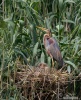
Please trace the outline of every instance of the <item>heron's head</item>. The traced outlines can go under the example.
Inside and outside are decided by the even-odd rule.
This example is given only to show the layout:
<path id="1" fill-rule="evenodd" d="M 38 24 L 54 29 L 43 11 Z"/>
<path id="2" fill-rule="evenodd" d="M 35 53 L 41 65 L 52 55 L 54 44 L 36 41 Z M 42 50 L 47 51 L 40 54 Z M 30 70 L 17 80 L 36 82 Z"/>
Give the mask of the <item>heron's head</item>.
<path id="1" fill-rule="evenodd" d="M 43 38 L 43 42 L 44 44 L 46 40 L 47 42 L 51 36 L 51 34 L 50 30 L 42 27 L 37 26 L 37 28 L 41 29 L 43 31 L 47 33 L 45 34 L 44 34 Z"/>
<path id="2" fill-rule="evenodd" d="M 49 42 L 50 36 L 49 34 L 44 34 L 43 39 L 44 46 L 48 46 Z"/>
<path id="3" fill-rule="evenodd" d="M 51 34 L 50 30 L 42 27 L 37 26 L 37 28 L 41 29 L 43 31 L 47 33 L 43 36 L 47 37 L 50 36 L 51 38 Z"/>
<path id="4" fill-rule="evenodd" d="M 44 42 L 46 38 L 47 41 L 50 37 L 50 36 L 47 32 L 46 35 L 45 33 L 43 38 Z"/>

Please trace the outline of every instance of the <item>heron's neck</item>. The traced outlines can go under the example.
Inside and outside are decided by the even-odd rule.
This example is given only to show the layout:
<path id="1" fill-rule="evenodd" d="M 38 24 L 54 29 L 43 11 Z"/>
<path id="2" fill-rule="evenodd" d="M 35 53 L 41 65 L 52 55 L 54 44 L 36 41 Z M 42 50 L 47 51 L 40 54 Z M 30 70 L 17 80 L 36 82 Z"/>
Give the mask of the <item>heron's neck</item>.
<path id="1" fill-rule="evenodd" d="M 48 47 L 49 46 L 49 42 L 46 38 L 44 42 L 45 47 Z"/>
<path id="2" fill-rule="evenodd" d="M 50 45 L 51 44 L 54 42 L 54 41 L 55 40 L 51 38 L 48 40 Z"/>

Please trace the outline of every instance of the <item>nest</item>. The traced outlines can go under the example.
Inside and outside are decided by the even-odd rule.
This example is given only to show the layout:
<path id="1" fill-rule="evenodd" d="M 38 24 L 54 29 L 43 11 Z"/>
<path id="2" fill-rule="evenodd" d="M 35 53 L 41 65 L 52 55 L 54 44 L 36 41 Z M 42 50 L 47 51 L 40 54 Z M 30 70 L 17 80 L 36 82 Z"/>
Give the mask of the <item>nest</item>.
<path id="1" fill-rule="evenodd" d="M 20 91 L 24 99 L 29 100 L 57 100 L 62 99 L 68 95 L 70 96 L 73 95 L 73 94 L 75 90 L 74 86 L 75 82 L 75 80 L 80 80 L 80 77 L 79 76 L 75 78 L 74 77 L 72 74 L 68 74 L 66 71 L 56 70 L 55 68 L 51 68 L 44 63 L 39 64 L 37 67 L 34 67 L 23 65 L 18 64 L 17 66 L 17 70 L 16 72 L 12 74 L 12 78 L 14 79 L 15 83 L 15 84 Z M 15 77 L 15 78 L 13 77 L 14 75 Z M 79 92 L 81 92 L 80 90 Z"/>

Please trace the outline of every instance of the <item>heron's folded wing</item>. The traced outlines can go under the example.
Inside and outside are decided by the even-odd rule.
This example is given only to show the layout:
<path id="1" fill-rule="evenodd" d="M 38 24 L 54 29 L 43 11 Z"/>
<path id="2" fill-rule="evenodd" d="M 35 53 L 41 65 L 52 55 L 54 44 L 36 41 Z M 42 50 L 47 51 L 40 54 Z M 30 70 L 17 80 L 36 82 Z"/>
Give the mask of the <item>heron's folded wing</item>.
<path id="1" fill-rule="evenodd" d="M 49 39 L 49 43 L 52 44 L 54 44 L 57 48 L 57 50 L 58 48 L 60 52 L 60 49 L 56 40 L 52 37 Z"/>
<path id="2" fill-rule="evenodd" d="M 62 66 L 63 65 L 63 61 L 62 56 L 58 47 L 57 44 L 53 43 L 51 45 L 50 43 L 49 50 L 50 52 L 53 57 L 59 64 L 60 65 Z"/>

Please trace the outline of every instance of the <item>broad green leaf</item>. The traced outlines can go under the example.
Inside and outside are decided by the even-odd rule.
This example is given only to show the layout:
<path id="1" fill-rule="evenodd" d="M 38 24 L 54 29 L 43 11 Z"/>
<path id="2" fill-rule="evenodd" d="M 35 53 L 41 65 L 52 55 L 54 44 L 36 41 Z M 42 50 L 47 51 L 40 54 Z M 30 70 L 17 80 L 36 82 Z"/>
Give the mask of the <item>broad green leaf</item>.
<path id="1" fill-rule="evenodd" d="M 63 4 L 63 0 L 59 0 L 59 4 L 62 5 Z"/>
<path id="2" fill-rule="evenodd" d="M 35 3 L 40 2 L 40 0 L 31 0 L 31 2 L 30 6 L 34 5 L 32 4 Z"/>
<path id="3" fill-rule="evenodd" d="M 18 0 L 15 2 L 25 2 L 26 4 L 26 0 Z"/>
<path id="4" fill-rule="evenodd" d="M 63 0 L 59 0 L 59 4 L 60 8 L 59 8 L 61 11 L 61 7 L 63 6 Z"/>
<path id="5" fill-rule="evenodd" d="M 4 19 L 5 22 L 7 22 L 11 21 L 11 18 L 8 18 Z"/>
<path id="6" fill-rule="evenodd" d="M 13 45 L 16 41 L 18 39 L 16 38 L 20 35 L 16 33 L 14 34 L 13 35 L 13 39 L 12 37 L 13 41 L 12 43 Z"/>
<path id="7" fill-rule="evenodd" d="M 23 57 L 25 62 L 27 63 L 27 61 L 26 57 L 22 51 L 21 51 L 17 48 L 15 48 L 14 51 L 15 52 L 19 54 Z"/>
<path id="8" fill-rule="evenodd" d="M 45 61 L 45 56 L 43 51 L 41 54 L 41 63 L 44 63 Z"/>
<path id="9" fill-rule="evenodd" d="M 41 0 L 31 0 L 31 2 L 39 2 Z"/>
<path id="10" fill-rule="evenodd" d="M 33 52 L 33 57 L 35 57 L 37 53 L 38 49 L 38 47 L 39 43 L 37 42 L 34 47 Z"/>
<path id="11" fill-rule="evenodd" d="M 78 53 L 79 56 L 81 56 L 81 49 Z"/>
<path id="12" fill-rule="evenodd" d="M 47 26 L 48 29 L 52 28 L 50 27 L 51 25 L 50 24 L 50 20 L 47 18 L 45 18 L 45 22 Z"/>
<path id="13" fill-rule="evenodd" d="M 4 28 L 5 29 L 7 25 L 6 22 L 1 19 L 0 20 L 0 28 Z"/>
<path id="14" fill-rule="evenodd" d="M 62 20 L 62 22 L 65 22 L 75 24 L 75 22 L 71 20 L 65 19 L 66 20 Z"/>
<path id="15" fill-rule="evenodd" d="M 26 0 L 22 0 L 22 1 L 26 3 Z"/>
<path id="16" fill-rule="evenodd" d="M 23 20 L 19 20 L 19 23 L 24 24 L 24 21 Z"/>
<path id="17" fill-rule="evenodd" d="M 79 37 L 76 37 L 74 43 L 75 41 L 74 46 L 75 55 L 77 53 L 79 48 L 80 42 L 80 41 Z"/>
<path id="18" fill-rule="evenodd" d="M 66 0 L 65 3 L 75 3 L 74 0 Z"/>
<path id="19" fill-rule="evenodd" d="M 37 36 L 35 24 L 32 22 L 31 26 L 30 24 L 32 38 L 33 40 L 33 46 L 36 42 L 37 44 L 37 38 L 38 40 Z"/>
<path id="20" fill-rule="evenodd" d="M 69 61 L 66 61 L 64 62 L 70 65 L 76 69 L 77 69 L 77 67 L 73 62 Z"/>
<path id="21" fill-rule="evenodd" d="M 59 30 L 58 31 L 63 29 L 64 27 L 64 25 L 58 25 L 55 27 Z"/>
<path id="22" fill-rule="evenodd" d="M 53 15 L 50 16 L 49 14 L 47 15 L 51 17 L 49 17 L 50 23 L 52 23 L 53 19 L 56 15 L 51 14 Z"/>
<path id="23" fill-rule="evenodd" d="M 69 65 L 67 68 L 68 73 L 70 74 L 71 72 L 71 67 Z"/>
<path id="24" fill-rule="evenodd" d="M 48 65 L 51 66 L 51 59 L 52 58 L 48 57 Z"/>
<path id="25" fill-rule="evenodd" d="M 72 38 L 74 36 L 79 27 L 79 25 L 78 25 L 72 30 L 71 34 L 73 35 Z"/>

